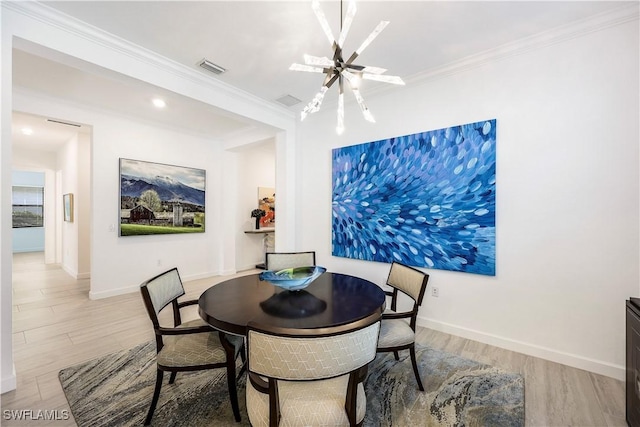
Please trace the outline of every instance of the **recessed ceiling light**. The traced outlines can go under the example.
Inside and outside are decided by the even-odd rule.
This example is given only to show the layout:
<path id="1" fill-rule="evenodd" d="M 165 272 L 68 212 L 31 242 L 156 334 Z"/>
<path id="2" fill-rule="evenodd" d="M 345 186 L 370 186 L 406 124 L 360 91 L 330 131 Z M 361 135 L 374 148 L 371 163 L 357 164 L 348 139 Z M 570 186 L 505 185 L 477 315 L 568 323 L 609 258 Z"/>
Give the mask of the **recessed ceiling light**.
<path id="1" fill-rule="evenodd" d="M 30 128 L 25 128 L 27 127 L 23 128 L 22 127 L 21 132 L 25 135 L 31 135 L 33 134 L 33 130 Z"/>
<path id="2" fill-rule="evenodd" d="M 154 106 L 158 108 L 163 108 L 166 106 L 166 102 L 163 100 L 159 98 L 156 98 L 152 100 Z"/>

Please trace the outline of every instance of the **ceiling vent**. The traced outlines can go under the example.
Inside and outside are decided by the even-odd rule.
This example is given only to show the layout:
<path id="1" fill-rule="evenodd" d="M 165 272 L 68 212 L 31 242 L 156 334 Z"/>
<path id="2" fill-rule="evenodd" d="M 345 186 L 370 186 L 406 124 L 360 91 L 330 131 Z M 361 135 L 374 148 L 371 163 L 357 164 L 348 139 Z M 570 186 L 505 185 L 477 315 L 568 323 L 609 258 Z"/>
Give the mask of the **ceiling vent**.
<path id="1" fill-rule="evenodd" d="M 226 70 L 226 69 L 207 60 L 208 59 L 203 59 L 199 64 L 200 67 L 217 75 L 223 74 Z"/>
<path id="2" fill-rule="evenodd" d="M 278 102 L 288 107 L 294 106 L 295 105 L 301 102 L 301 100 L 291 95 L 285 95 L 275 100 Z"/>

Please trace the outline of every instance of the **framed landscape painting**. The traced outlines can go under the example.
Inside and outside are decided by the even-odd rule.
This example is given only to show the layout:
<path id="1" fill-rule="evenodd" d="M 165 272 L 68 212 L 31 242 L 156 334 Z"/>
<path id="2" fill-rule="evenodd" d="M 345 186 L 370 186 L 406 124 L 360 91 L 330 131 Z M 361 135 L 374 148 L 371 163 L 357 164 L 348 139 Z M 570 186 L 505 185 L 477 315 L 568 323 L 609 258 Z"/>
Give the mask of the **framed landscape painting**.
<path id="1" fill-rule="evenodd" d="M 74 208 L 73 201 L 74 203 L 73 195 L 72 193 L 68 193 L 63 195 L 63 209 L 64 221 L 67 222 L 72 222 L 74 221 L 73 214 Z"/>
<path id="2" fill-rule="evenodd" d="M 495 276 L 496 120 L 492 119 L 335 149 L 332 153 L 332 255 L 357 259 L 390 263 L 395 261 L 414 266 Z"/>
<path id="3" fill-rule="evenodd" d="M 120 236 L 186 233 L 201 233 L 205 231 L 205 195 L 206 171 L 200 169 L 121 158 L 119 162 L 120 180 Z"/>

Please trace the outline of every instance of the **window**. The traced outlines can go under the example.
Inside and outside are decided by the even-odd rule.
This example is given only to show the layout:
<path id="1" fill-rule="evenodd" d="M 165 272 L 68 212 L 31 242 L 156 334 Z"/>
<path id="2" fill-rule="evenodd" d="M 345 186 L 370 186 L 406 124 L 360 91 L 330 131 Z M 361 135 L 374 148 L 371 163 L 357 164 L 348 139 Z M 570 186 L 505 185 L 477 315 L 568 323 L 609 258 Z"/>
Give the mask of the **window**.
<path id="1" fill-rule="evenodd" d="M 43 227 L 43 219 L 44 211 L 43 207 L 44 191 L 44 187 L 17 186 L 13 186 L 12 197 L 12 210 L 13 228 Z"/>

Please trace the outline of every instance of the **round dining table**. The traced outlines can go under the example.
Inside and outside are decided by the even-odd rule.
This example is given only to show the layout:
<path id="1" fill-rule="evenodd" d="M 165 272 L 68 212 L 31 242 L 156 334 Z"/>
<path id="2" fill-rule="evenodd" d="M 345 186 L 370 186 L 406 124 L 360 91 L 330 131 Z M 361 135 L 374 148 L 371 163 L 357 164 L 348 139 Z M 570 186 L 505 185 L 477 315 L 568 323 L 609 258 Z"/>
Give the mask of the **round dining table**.
<path id="1" fill-rule="evenodd" d="M 294 330 L 298 333 L 317 333 L 329 328 L 333 332 L 340 332 L 358 328 L 379 320 L 385 308 L 385 294 L 381 288 L 368 280 L 340 273 L 324 272 L 304 289 L 295 291 L 286 290 L 260 279 L 259 273 L 236 277 L 211 286 L 199 297 L 199 315 L 213 327 L 226 333 L 237 335 L 247 335 L 247 324 L 252 321 L 268 325 L 271 329 Z"/>

